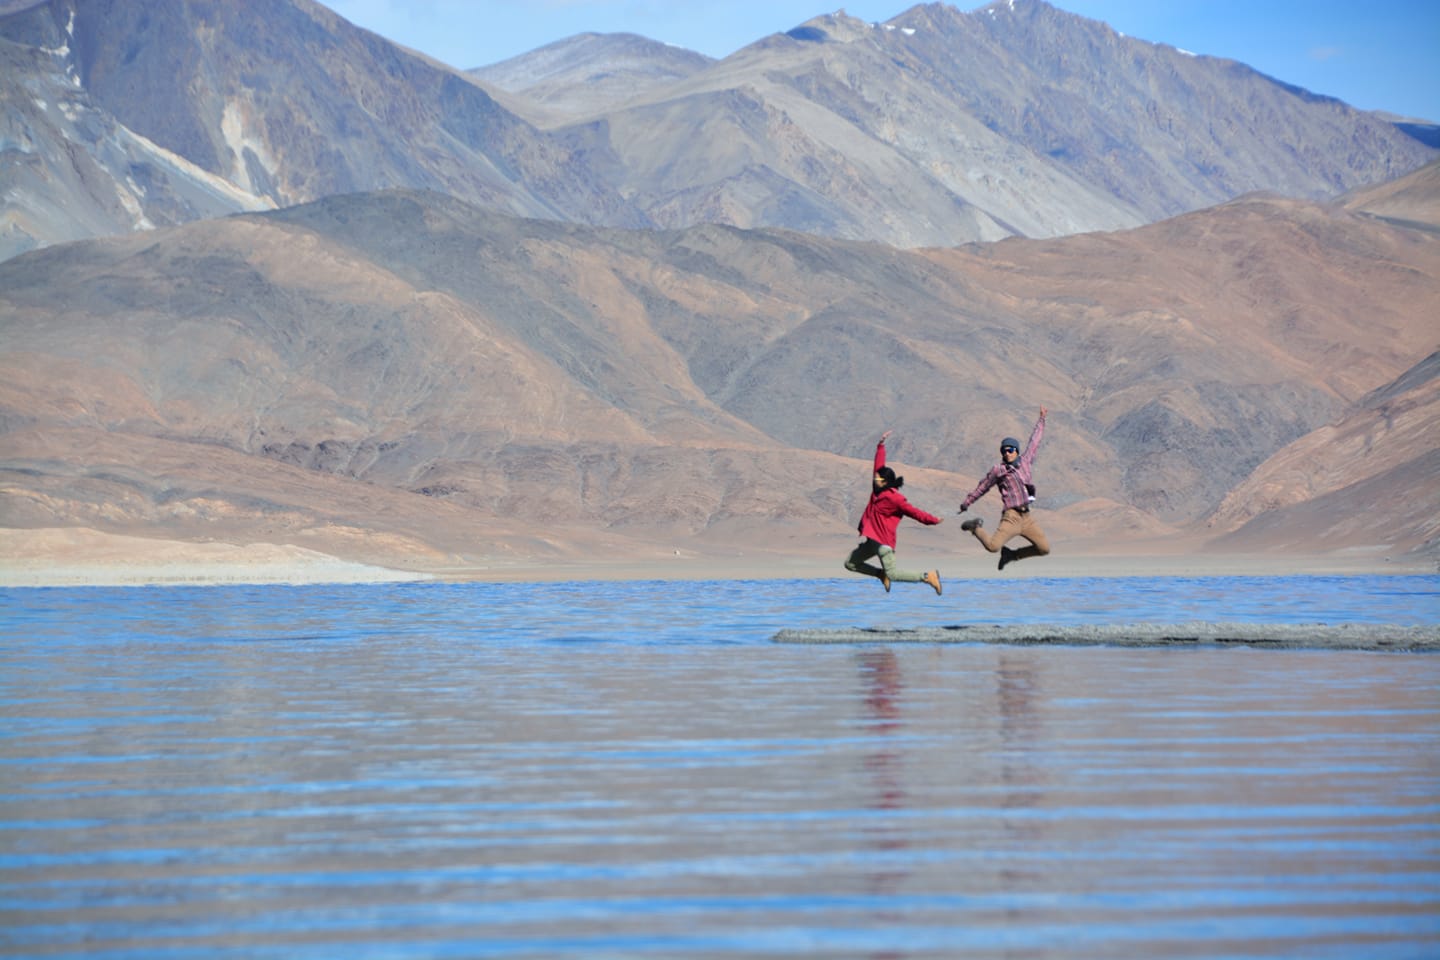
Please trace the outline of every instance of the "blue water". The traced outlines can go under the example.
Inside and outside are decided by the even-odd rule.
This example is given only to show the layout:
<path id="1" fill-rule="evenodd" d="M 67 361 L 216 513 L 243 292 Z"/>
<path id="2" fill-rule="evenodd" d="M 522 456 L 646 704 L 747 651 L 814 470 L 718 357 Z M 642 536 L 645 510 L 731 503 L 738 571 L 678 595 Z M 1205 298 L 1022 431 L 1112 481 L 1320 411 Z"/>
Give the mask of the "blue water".
<path id="1" fill-rule="evenodd" d="M 18 957 L 1172 957 L 1416 958 L 1440 956 L 1440 656 L 1326 651 L 924 645 L 792 646 L 769 641 L 780 628 L 1183 621 L 1440 623 L 1440 576 L 951 581 L 943 597 L 902 584 L 887 596 L 870 580 L 0 590 L 0 954 Z"/>

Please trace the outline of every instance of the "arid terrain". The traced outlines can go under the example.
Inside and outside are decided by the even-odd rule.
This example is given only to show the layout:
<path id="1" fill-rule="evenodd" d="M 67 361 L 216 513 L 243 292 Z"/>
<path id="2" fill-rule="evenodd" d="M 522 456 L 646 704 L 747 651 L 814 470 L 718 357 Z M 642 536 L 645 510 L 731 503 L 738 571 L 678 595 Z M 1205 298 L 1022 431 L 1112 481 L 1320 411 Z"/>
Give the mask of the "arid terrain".
<path id="1" fill-rule="evenodd" d="M 1058 547 L 1045 571 L 1102 558 L 1119 570 L 1142 554 L 1193 564 L 1212 553 L 1315 568 L 1433 569 L 1437 534 L 1434 323 L 1440 303 L 1440 235 L 1334 205 L 1256 196 L 1125 233 L 911 252 L 795 234 L 706 227 L 671 233 L 606 230 L 497 216 L 435 194 L 381 193 L 42 250 L 0 264 L 3 316 L 4 510 L 15 559 L 61 556 L 24 532 L 76 528 L 173 542 L 289 545 L 356 562 L 451 575 L 639 575 L 728 568 L 745 577 L 832 570 L 851 542 L 879 432 L 895 429 L 890 451 L 916 504 L 947 516 L 992 461 L 998 435 L 1025 435 L 1040 404 L 1052 410 L 1038 473 L 1046 525 Z M 991 563 L 954 525 L 905 533 L 906 552 L 983 576 Z"/>
<path id="2" fill-rule="evenodd" d="M 1032 0 L 964 13 L 942 4 L 915 7 L 884 25 L 828 14 L 715 61 L 634 37 L 584 36 L 469 74 L 401 49 L 306 0 L 115 7 L 91 0 L 0 7 L 7 141 L 0 310 L 0 583 L 441 577 L 832 577 L 852 545 L 880 433 L 914 503 L 949 522 L 901 527 L 901 557 L 960 577 L 1282 571 L 1433 571 L 1440 556 L 1440 184 L 1435 149 L 1383 118 L 1284 85 L 1242 66 L 1139 41 Z M 1041 406 L 1050 411 L 1036 479 L 1053 556 L 1003 572 L 959 527 L 955 507 L 995 459 L 1000 436 L 1026 437 Z M 994 524 L 994 493 L 975 509 Z"/>

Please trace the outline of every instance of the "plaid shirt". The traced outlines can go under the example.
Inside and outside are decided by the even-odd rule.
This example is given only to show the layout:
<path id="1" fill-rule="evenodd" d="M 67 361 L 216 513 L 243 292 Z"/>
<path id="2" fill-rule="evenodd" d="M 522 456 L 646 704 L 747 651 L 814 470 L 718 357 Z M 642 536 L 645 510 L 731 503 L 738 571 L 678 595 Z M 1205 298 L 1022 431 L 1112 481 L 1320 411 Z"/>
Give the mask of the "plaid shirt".
<path id="1" fill-rule="evenodd" d="M 1032 483 L 1032 465 L 1043 435 L 1045 420 L 1043 414 L 1036 422 L 1025 449 L 1014 463 L 1007 465 L 1003 463 L 995 465 L 981 480 L 974 490 L 962 501 L 961 510 L 967 509 L 993 486 L 999 486 L 1004 509 L 1028 508 L 1029 498 L 1026 485 Z"/>

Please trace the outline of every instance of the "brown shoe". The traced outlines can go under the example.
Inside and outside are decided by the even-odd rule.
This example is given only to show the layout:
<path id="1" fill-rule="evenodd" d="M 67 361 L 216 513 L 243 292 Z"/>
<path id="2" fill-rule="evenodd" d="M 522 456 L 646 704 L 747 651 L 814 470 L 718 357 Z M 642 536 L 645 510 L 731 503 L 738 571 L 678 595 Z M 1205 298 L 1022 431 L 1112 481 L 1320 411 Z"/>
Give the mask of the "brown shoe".
<path id="1" fill-rule="evenodd" d="M 926 573 L 923 578 L 924 582 L 932 586 L 938 596 L 942 594 L 942 587 L 940 577 L 938 570 L 933 570 Z"/>

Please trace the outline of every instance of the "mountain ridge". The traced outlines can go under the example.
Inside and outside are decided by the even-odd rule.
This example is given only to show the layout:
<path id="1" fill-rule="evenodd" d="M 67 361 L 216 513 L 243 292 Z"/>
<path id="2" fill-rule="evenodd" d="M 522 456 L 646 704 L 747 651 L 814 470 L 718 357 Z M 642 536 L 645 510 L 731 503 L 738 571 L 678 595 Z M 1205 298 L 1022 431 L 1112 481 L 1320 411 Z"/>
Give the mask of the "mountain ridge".
<path id="1" fill-rule="evenodd" d="M 553 128 L 592 114 L 603 113 L 607 108 L 642 95 L 648 90 L 685 77 L 714 62 L 710 57 L 628 33 L 582 33 L 545 45 L 520 56 L 464 72 L 490 89 L 501 90 L 506 104 L 537 126 Z"/>

